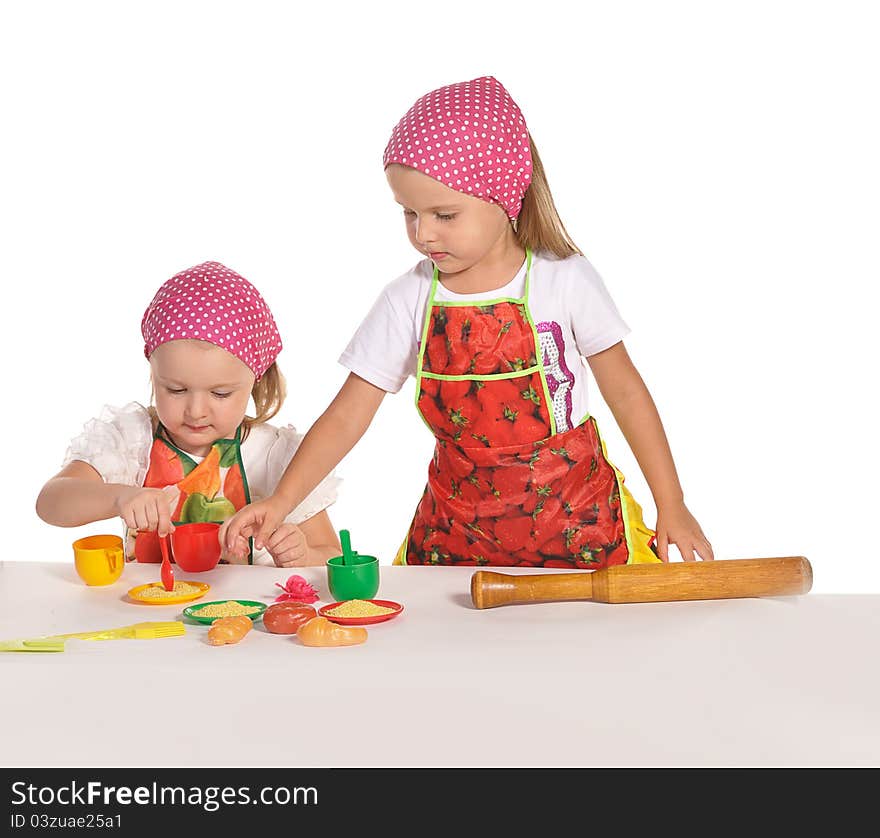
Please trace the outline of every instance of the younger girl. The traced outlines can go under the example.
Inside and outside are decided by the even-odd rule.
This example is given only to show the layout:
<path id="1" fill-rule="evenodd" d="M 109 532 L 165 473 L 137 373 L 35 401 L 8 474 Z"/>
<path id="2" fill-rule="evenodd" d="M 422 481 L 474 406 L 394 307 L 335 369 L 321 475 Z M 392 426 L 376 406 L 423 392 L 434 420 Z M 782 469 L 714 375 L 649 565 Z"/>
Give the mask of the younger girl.
<path id="1" fill-rule="evenodd" d="M 218 262 L 206 262 L 176 275 L 162 285 L 141 320 L 145 356 L 149 359 L 155 407 L 131 403 L 122 408 L 107 407 L 71 443 L 60 472 L 46 483 L 37 500 L 37 514 L 50 525 L 73 527 L 120 515 L 126 525 L 126 558 L 150 563 L 162 560 L 158 540 L 172 531 L 174 524 L 204 521 L 221 523 L 251 502 L 271 495 L 281 474 L 302 439 L 292 426 L 277 428 L 267 423 L 281 408 L 285 394 L 284 380 L 274 360 L 283 347 L 273 316 L 258 291 L 247 280 Z M 338 479 L 330 474 L 280 518 L 262 552 L 255 553 L 244 537 L 220 561 L 284 565 L 321 565 L 342 550 L 325 508 L 335 501 Z M 251 397 L 257 410 L 254 418 L 244 415 Z"/>
<path id="2" fill-rule="evenodd" d="M 437 439 L 426 487 L 395 563 L 447 565 L 514 565 L 593 569 L 623 563 L 668 561 L 668 544 L 676 544 L 684 560 L 713 559 L 711 547 L 684 502 L 670 450 L 654 403 L 621 340 L 628 331 L 597 272 L 571 241 L 556 212 L 541 163 L 519 108 L 496 78 L 484 77 L 436 89 L 419 99 L 395 127 L 384 154 L 386 176 L 397 203 L 402 206 L 410 242 L 425 258 L 385 288 L 339 360 L 352 372 L 332 403 L 310 430 L 272 496 L 237 513 L 220 531 L 231 550 L 243 534 L 256 534 L 256 544 L 271 539 L 279 522 L 349 450 L 366 430 L 386 392 L 397 392 L 410 374 L 416 377 L 417 412 Z M 658 513 L 656 539 L 607 454 L 587 405 L 587 375 L 580 358 L 586 358 L 598 386 L 635 455 L 654 496 Z"/>

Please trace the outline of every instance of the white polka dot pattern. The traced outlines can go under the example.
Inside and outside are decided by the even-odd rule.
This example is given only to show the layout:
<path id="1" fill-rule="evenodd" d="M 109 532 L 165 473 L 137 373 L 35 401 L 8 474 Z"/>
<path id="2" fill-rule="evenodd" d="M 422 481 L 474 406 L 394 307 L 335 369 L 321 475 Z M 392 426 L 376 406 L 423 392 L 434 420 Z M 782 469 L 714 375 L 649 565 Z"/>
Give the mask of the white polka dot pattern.
<path id="1" fill-rule="evenodd" d="M 162 285 L 144 313 L 141 326 L 145 346 L 144 353 L 148 359 L 157 346 L 172 340 L 195 339 L 207 341 L 223 348 L 245 363 L 259 380 L 275 360 L 282 348 L 282 342 L 271 312 L 260 294 L 250 282 L 218 262 L 205 262 L 177 274 Z"/>
<path id="2" fill-rule="evenodd" d="M 384 166 L 397 163 L 417 169 L 453 189 L 502 206 L 510 219 L 518 218 L 525 192 L 531 180 L 532 164 L 527 126 L 520 110 L 501 83 L 491 76 L 441 87 L 419 98 L 395 127 L 383 156 Z"/>

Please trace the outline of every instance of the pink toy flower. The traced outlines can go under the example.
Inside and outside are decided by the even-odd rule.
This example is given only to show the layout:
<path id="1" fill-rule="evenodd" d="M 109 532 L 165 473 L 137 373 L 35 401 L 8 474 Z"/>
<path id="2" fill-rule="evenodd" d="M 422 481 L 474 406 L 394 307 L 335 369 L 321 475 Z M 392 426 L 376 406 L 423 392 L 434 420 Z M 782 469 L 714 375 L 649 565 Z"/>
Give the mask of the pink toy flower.
<path id="1" fill-rule="evenodd" d="M 276 582 L 275 585 L 285 591 L 275 599 L 274 602 L 293 601 L 307 603 L 313 603 L 319 599 L 316 589 L 311 585 L 300 575 L 293 575 L 289 577 L 284 585 Z"/>

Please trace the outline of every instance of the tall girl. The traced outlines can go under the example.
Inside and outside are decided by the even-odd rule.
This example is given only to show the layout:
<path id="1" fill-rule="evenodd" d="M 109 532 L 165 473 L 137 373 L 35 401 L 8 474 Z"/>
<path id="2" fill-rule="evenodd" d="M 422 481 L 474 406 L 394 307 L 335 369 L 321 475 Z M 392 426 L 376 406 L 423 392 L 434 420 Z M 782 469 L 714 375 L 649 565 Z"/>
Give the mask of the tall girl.
<path id="1" fill-rule="evenodd" d="M 339 359 L 351 373 L 335 398 L 306 436 L 271 496 L 236 513 L 220 533 L 232 550 L 242 535 L 254 535 L 257 545 L 269 539 L 286 514 L 341 460 L 367 429 L 386 393 L 397 393 L 410 375 L 416 378 L 416 412 L 437 440 L 426 486 L 395 561 L 402 564 L 536 566 L 593 569 L 615 564 L 668 561 L 668 544 L 675 544 L 685 561 L 713 558 L 711 546 L 687 507 L 656 406 L 622 343 L 628 330 L 597 272 L 569 237 L 557 213 L 539 157 L 520 109 L 498 79 L 488 76 L 435 89 L 418 99 L 394 128 L 383 158 L 388 184 L 403 213 L 407 236 L 423 259 L 385 287 Z M 655 531 L 644 525 L 641 509 L 610 460 L 588 405 L 587 374 L 580 358 L 585 358 L 652 491 L 658 513 Z"/>

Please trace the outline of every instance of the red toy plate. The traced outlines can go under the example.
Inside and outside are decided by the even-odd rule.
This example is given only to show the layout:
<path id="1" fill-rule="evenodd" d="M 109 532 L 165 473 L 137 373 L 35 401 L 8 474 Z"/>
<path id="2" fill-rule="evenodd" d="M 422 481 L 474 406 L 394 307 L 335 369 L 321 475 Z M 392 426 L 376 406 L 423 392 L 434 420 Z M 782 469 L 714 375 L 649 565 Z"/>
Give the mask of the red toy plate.
<path id="1" fill-rule="evenodd" d="M 363 600 L 379 606 L 395 609 L 391 612 L 374 616 L 354 617 L 340 617 L 327 613 L 339 606 L 345 601 L 332 602 L 318 609 L 318 614 L 337 624 L 344 625 L 368 625 L 390 620 L 402 612 L 404 606 L 394 601 L 376 599 Z"/>

